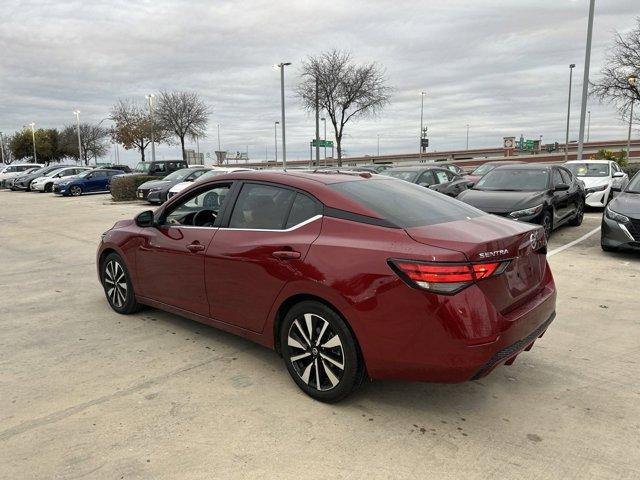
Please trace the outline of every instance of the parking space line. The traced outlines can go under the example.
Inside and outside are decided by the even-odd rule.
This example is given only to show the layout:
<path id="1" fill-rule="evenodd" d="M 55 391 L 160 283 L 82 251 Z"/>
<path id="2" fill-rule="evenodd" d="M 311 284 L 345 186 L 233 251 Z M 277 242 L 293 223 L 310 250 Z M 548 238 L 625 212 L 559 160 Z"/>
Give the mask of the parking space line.
<path id="1" fill-rule="evenodd" d="M 584 235 L 579 238 L 564 245 L 555 249 L 554 249 L 547 253 L 547 257 L 553 256 L 583 241 L 591 236 L 596 233 L 600 231 L 601 227 L 598 227 Z"/>

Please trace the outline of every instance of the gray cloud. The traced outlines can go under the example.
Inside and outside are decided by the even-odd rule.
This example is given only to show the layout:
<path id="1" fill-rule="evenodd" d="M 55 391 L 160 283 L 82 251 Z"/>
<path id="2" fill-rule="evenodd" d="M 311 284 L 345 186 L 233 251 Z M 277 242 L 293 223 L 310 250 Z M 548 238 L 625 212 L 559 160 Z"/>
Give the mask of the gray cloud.
<path id="1" fill-rule="evenodd" d="M 118 97 L 143 98 L 144 94 L 162 89 L 186 89 L 200 92 L 213 109 L 207 137 L 200 142 L 202 152 L 217 149 L 216 124 L 220 123 L 223 148 L 234 151 L 248 148 L 252 158 L 273 157 L 273 122 L 279 119 L 279 75 L 270 65 L 283 60 L 294 62 L 287 72 L 287 141 L 289 158 L 308 158 L 308 141 L 314 134 L 313 118 L 302 110 L 293 92 L 301 59 L 331 47 L 350 49 L 358 62 L 376 61 L 385 67 L 394 92 L 391 104 L 380 118 L 362 120 L 347 128 L 346 154 L 375 154 L 377 134 L 381 135 L 381 152 L 416 150 L 420 109 L 420 90 L 426 90 L 425 117 L 434 150 L 464 147 L 465 124 L 471 124 L 470 146 L 498 145 L 506 134 L 555 141 L 563 140 L 569 63 L 575 63 L 572 138 L 577 138 L 579 106 L 588 0 L 572 1 L 393 1 L 223 1 L 36 1 L 4 0 L 0 30 L 0 131 L 9 132 L 32 120 L 41 127 L 65 125 L 73 121 L 72 110 L 80 108 L 83 119 L 100 121 Z M 597 74 L 614 31 L 631 28 L 640 10 L 636 0 L 615 0 L 597 3 L 591 75 Z M 591 139 L 624 138 L 625 129 L 612 107 L 592 102 Z M 178 156 L 178 148 L 161 146 L 158 153 L 168 158 Z"/>

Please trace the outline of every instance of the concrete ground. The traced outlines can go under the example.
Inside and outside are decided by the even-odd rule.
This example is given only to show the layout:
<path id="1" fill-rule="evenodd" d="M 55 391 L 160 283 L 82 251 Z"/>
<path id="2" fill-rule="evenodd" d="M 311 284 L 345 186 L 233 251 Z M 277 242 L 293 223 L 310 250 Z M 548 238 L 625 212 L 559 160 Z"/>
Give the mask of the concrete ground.
<path id="1" fill-rule="evenodd" d="M 111 204 L 105 195 L 57 199 L 48 194 L 0 192 L 0 479 L 58 479 L 365 478 L 418 478 L 637 479 L 640 474 L 640 255 L 602 253 L 598 234 L 550 257 L 559 293 L 556 321 L 530 352 L 522 354 L 513 366 L 500 368 L 480 381 L 451 385 L 392 382 L 370 382 L 342 404 L 327 405 L 313 401 L 298 390 L 275 353 L 215 329 L 150 308 L 134 316 L 119 316 L 108 307 L 95 273 L 94 256 L 100 234 L 118 220 L 148 208 L 141 204 Z M 551 240 L 551 251 L 598 227 L 601 212 L 589 212 L 582 227 L 562 227 Z"/>

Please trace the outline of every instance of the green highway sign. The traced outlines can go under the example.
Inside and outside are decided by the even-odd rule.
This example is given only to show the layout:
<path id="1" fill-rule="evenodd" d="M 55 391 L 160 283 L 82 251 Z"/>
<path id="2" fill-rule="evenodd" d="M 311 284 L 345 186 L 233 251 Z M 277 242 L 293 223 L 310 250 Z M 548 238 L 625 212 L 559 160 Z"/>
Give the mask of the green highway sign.
<path id="1" fill-rule="evenodd" d="M 333 147 L 333 141 L 327 140 L 322 140 L 316 141 L 314 138 L 311 143 L 312 147 L 317 147 L 315 146 L 322 147 L 329 147 L 329 148 Z"/>

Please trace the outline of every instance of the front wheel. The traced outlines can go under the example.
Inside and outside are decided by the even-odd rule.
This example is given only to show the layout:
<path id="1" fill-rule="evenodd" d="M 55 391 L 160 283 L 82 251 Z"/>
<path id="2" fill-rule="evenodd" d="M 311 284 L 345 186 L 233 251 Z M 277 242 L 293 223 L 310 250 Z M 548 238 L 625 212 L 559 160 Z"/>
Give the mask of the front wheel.
<path id="1" fill-rule="evenodd" d="M 545 210 L 543 213 L 540 224 L 543 226 L 546 238 L 549 239 L 551 235 L 553 228 L 553 220 L 551 212 L 549 210 Z"/>
<path id="2" fill-rule="evenodd" d="M 45 185 L 44 190 L 45 193 L 50 193 L 52 192 L 53 184 L 50 183 Z"/>
<path id="3" fill-rule="evenodd" d="M 280 344 L 285 364 L 292 378 L 300 389 L 313 398 L 325 402 L 336 402 L 345 398 L 358 386 L 364 376 L 364 366 L 359 356 L 354 337 L 342 318 L 332 309 L 321 303 L 313 301 L 304 301 L 291 308 L 284 319 L 280 332 Z"/>
<path id="4" fill-rule="evenodd" d="M 139 311 L 143 306 L 136 301 L 128 270 L 121 256 L 115 253 L 110 253 L 105 259 L 102 265 L 101 272 L 101 279 L 108 302 L 112 309 L 121 314 L 130 314 Z"/>
<path id="5" fill-rule="evenodd" d="M 75 185 L 70 187 L 69 191 L 72 196 L 78 196 L 82 195 L 82 188 L 79 186 Z"/>

